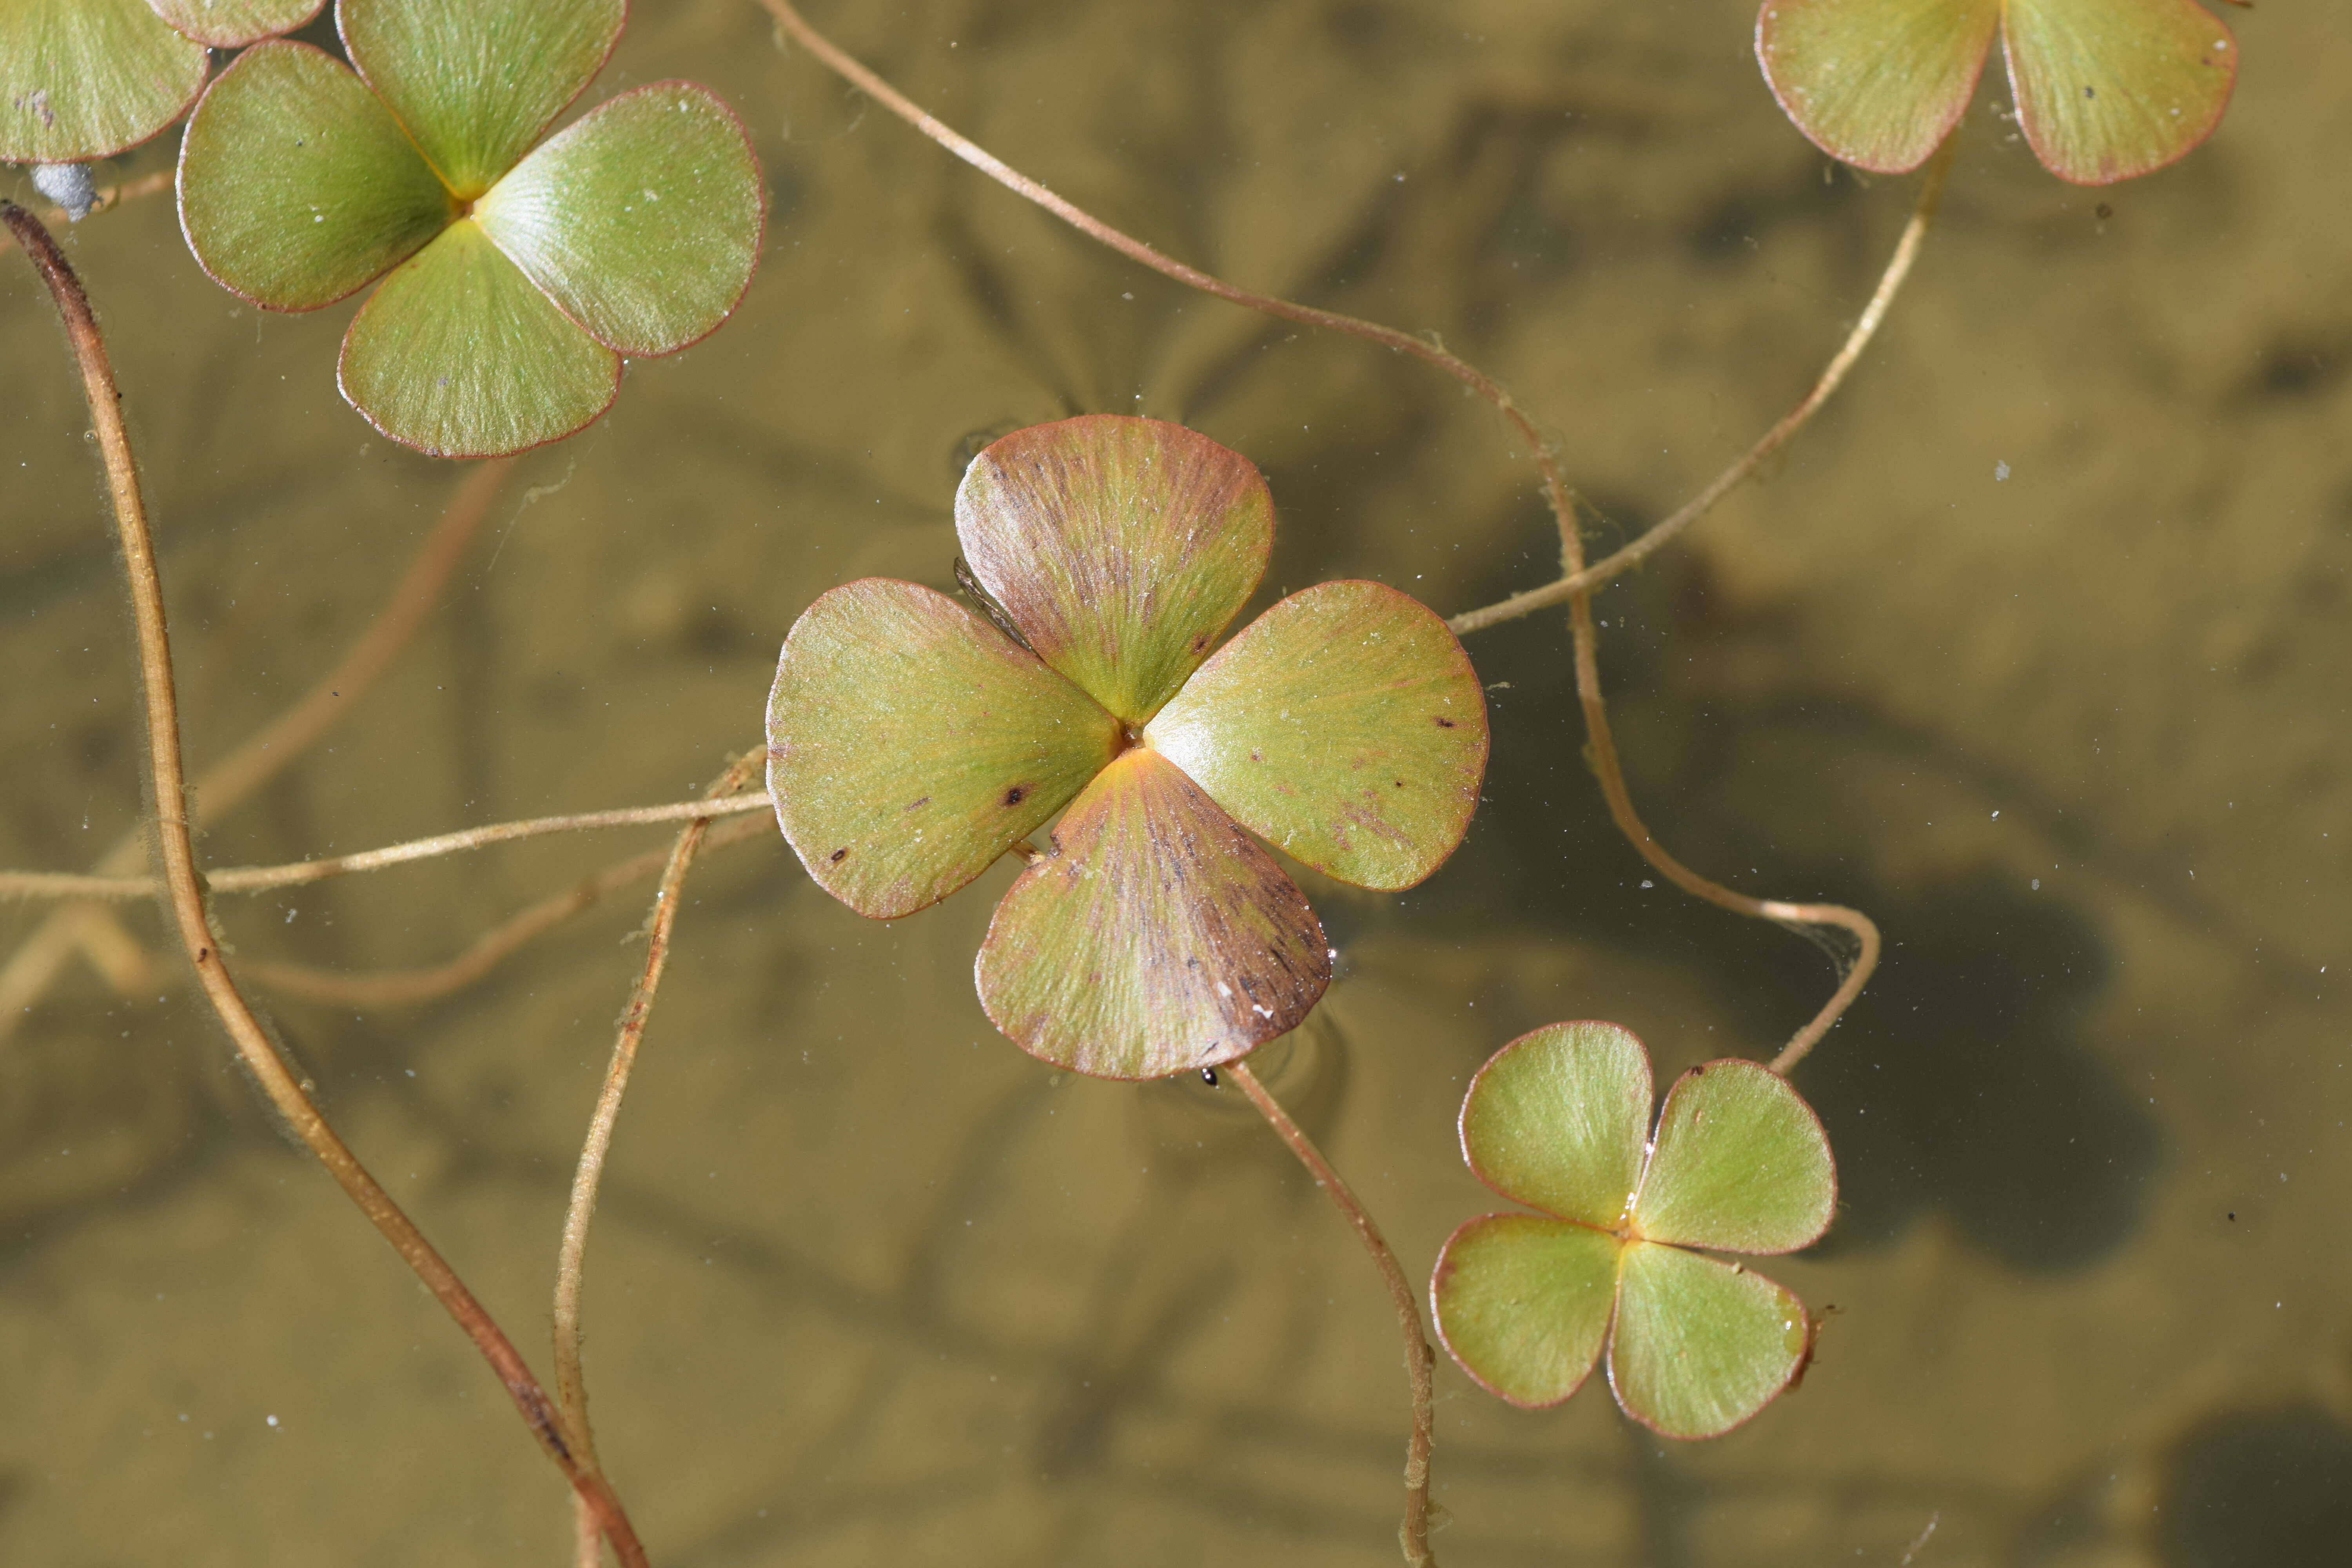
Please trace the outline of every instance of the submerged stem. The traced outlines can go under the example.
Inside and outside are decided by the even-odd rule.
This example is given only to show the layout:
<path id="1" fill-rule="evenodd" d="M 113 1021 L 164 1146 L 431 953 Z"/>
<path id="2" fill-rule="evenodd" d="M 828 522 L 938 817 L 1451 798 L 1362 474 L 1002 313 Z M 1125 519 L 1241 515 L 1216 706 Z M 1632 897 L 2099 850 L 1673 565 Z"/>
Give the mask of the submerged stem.
<path id="1" fill-rule="evenodd" d="M 1378 1226 L 1346 1182 L 1243 1060 L 1235 1060 L 1223 1067 L 1353 1227 L 1381 1276 L 1395 1310 L 1402 1335 L 1412 1409 L 1412 1423 L 1404 1471 L 1406 1503 L 1398 1538 L 1406 1562 L 1415 1568 L 1434 1568 L 1436 1560 L 1429 1545 L 1431 1506 L 1429 1492 L 1433 1426 L 1433 1351 L 1424 1331 L 1414 1290 Z"/>
<path id="2" fill-rule="evenodd" d="M 1948 140 L 1929 164 L 1913 210 L 1874 292 L 1844 341 L 1803 399 L 1685 506 L 1599 563 L 1568 571 L 1559 580 L 1450 618 L 1448 626 L 1458 637 L 1513 619 L 1588 592 L 1646 560 L 1685 531 L 1747 479 L 1808 423 L 1840 385 L 1870 342 L 1906 279 L 1937 214 L 1956 144 Z"/>
<path id="3" fill-rule="evenodd" d="M 320 881 L 345 875 L 371 871 L 529 837 L 568 832 L 710 819 L 772 808 L 771 797 L 761 792 L 718 799 L 705 799 L 497 823 L 338 857 L 320 858 L 275 866 L 227 868 L 206 873 L 207 888 L 213 894 L 258 891 Z M 152 897 L 158 889 L 152 878 L 0 870 L 0 898 L 63 897 L 126 898 Z"/>
<path id="4" fill-rule="evenodd" d="M 513 459 L 495 459 L 474 467 L 464 479 L 394 590 L 363 636 L 295 702 L 197 776 L 190 791 L 193 820 L 200 827 L 215 821 L 298 758 L 372 686 L 420 627 L 513 467 Z M 105 910 L 89 902 L 76 902 L 54 910 L 21 942 L 0 971 L 0 1040 L 5 1040 L 78 947 L 125 986 L 105 956 L 111 948 L 136 953 L 137 945 Z M 134 871 L 148 857 L 145 837 L 135 831 L 121 838 L 96 865 L 96 876 L 110 879 Z M 158 889 L 152 878 L 140 878 L 144 897 Z"/>
<path id="5" fill-rule="evenodd" d="M 229 1034 L 241 1060 L 284 1121 L 473 1341 L 551 1458 L 564 1472 L 625 1565 L 639 1568 L 647 1561 L 619 1501 L 601 1476 L 572 1452 L 555 1408 L 520 1355 L 462 1281 L 332 1130 L 291 1072 L 229 973 L 211 931 L 192 837 L 173 667 L 162 587 L 136 468 L 109 360 L 86 294 L 45 226 L 16 203 L 0 201 L 0 216 L 35 266 L 52 296 L 78 363 L 103 460 L 132 605 L 143 693 L 155 828 L 166 911 L 214 1011 Z"/>
<path id="6" fill-rule="evenodd" d="M 613 1053 L 579 1157 L 561 1240 L 552 1310 L 552 1336 L 556 1392 L 574 1445 L 591 1466 L 598 1463 L 587 1408 L 581 1357 L 580 1315 L 586 1241 L 619 1110 L 667 962 L 686 876 L 710 826 L 709 816 L 696 816 L 679 834 L 667 860 L 646 927 L 647 950 L 643 969 L 622 1016 Z M 586 1498 L 575 1498 L 575 1556 L 580 1568 L 598 1568 L 600 1524 Z M 767 756 L 764 744 L 740 756 L 706 793 L 706 801 L 719 802 L 742 786 Z M 751 798 L 764 805 L 764 794 Z"/>

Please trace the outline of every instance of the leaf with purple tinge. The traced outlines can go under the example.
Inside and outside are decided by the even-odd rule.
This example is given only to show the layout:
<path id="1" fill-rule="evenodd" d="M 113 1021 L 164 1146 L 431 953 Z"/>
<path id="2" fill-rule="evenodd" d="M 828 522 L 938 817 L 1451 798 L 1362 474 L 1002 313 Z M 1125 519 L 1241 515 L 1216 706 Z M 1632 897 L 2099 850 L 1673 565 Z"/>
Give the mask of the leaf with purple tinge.
<path id="1" fill-rule="evenodd" d="M 1465 1223 L 1443 1247 L 1431 1282 L 1433 1316 L 1447 1350 L 1479 1384 L 1515 1405 L 1554 1405 L 1576 1391 L 1606 1347 L 1612 1389 L 1627 1415 L 1667 1436 L 1715 1436 L 1748 1420 L 1788 1385 L 1809 1356 L 1813 1324 L 1799 1299 L 1772 1280 L 1693 1248 L 1785 1253 L 1818 1240 L 1834 1209 L 1834 1171 L 1826 1139 L 1811 1110 L 1781 1079 L 1750 1061 L 1723 1060 L 1689 1071 L 1671 1089 L 1653 1139 L 1645 1141 L 1651 1082 L 1646 1054 L 1633 1035 L 1611 1024 L 1551 1025 L 1507 1044 L 1473 1078 L 1460 1121 L 1465 1160 L 1486 1184 L 1540 1212 L 1488 1215 Z"/>
<path id="2" fill-rule="evenodd" d="M 917 584 L 866 578 L 824 594 L 795 624 L 786 642 L 769 703 L 769 789 L 786 838 L 819 885 L 863 915 L 888 920 L 919 910 L 958 889 L 1068 803 L 1123 744 L 1120 725 L 1086 695 L 953 601 Z"/>
<path id="3" fill-rule="evenodd" d="M 1267 853 L 1173 764 L 1140 747 L 1122 753 L 1082 793 L 1055 829 L 1051 848 L 1026 868 L 997 909 L 975 968 L 981 1000 L 996 1027 L 1034 1056 L 1091 1076 L 1134 1080 L 1231 1061 L 1301 1023 L 1329 982 L 1329 956 L 1321 927 L 1307 900 Z"/>
<path id="4" fill-rule="evenodd" d="M 215 48 L 239 48 L 267 37 L 289 33 L 307 24 L 320 9 L 324 0 L 146 0 L 157 16 L 177 31 L 194 40 Z"/>
<path id="5" fill-rule="evenodd" d="M 1128 416 L 1087 416 L 1014 432 L 976 457 L 958 497 L 958 531 L 999 629 L 924 587 L 870 578 L 824 595 L 788 637 L 769 708 L 770 792 L 787 837 L 817 882 L 856 910 L 887 919 L 947 895 L 1068 801 L 1063 818 L 999 904 L 975 967 L 982 1003 L 999 1029 L 1043 1060 L 1114 1079 L 1157 1077 L 1229 1062 L 1301 1023 L 1328 984 L 1333 956 L 1312 909 L 1252 827 L 1336 874 L 1385 888 L 1423 879 L 1458 844 L 1476 798 L 1487 746 L 1482 689 L 1453 635 L 1426 608 L 1375 583 L 1333 583 L 1286 599 L 1204 665 L 1207 648 L 1262 576 L 1273 519 L 1264 483 L 1244 458 L 1182 427 Z M 1638 1171 L 1628 1164 L 1615 1198 L 1621 1205 Z"/>
<path id="6" fill-rule="evenodd" d="M 1917 166 L 1948 136 L 1967 105 L 1999 28 L 2020 123 L 2039 161 L 2063 180 L 2100 185 L 2149 173 L 2179 159 L 2211 133 L 2228 104 L 2236 68 L 2236 47 L 2225 26 L 2194 0 L 1765 0 L 1757 25 L 1756 51 L 1775 97 L 1798 128 L 1833 156 L 1873 171 L 1899 172 Z"/>
<path id="7" fill-rule="evenodd" d="M 1265 570 L 1274 526 L 1270 497 L 1255 467 L 1232 450 L 1178 425 L 1122 416 L 1091 415 L 1017 432 L 992 444 L 972 460 L 955 497 L 956 531 L 971 569 L 1042 658 L 1130 725 L 1144 724 L 1177 692 L 1252 594 Z"/>
<path id="8" fill-rule="evenodd" d="M 1481 684 L 1456 638 L 1432 612 L 1406 595 L 1379 584 L 1341 580 L 1309 588 L 1271 607 L 1205 663 L 1148 725 L 1145 741 L 1181 768 L 1232 816 L 1286 853 L 1339 880 L 1387 891 L 1410 888 L 1428 877 L 1460 843 L 1475 806 L 1487 753 L 1488 730 Z"/>

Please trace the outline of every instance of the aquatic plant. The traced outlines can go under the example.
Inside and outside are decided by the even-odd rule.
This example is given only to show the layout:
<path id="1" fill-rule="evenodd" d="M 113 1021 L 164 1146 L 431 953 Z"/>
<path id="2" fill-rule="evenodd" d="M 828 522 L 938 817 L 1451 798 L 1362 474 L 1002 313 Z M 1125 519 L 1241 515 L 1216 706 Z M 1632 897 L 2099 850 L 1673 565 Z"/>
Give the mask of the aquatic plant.
<path id="1" fill-rule="evenodd" d="M 808 27 L 785 0 L 761 0 L 780 27 L 855 87 L 1015 193 L 1163 277 L 1283 321 L 1354 335 L 1435 370 L 1489 404 L 1523 451 L 1558 536 L 1559 576 L 1446 620 L 1381 584 L 1341 580 L 1287 595 L 1219 647 L 1262 583 L 1274 529 L 1268 487 L 1246 458 L 1178 425 L 1095 414 L 1025 429 L 987 447 L 963 473 L 954 505 L 971 605 L 917 584 L 866 577 L 817 598 L 785 638 L 762 738 L 695 801 L 478 828 L 377 852 L 213 875 L 196 864 L 160 576 L 97 320 L 59 249 L 27 213 L 6 215 L 59 303 L 82 373 L 135 600 L 164 888 L 176 936 L 245 1065 L 280 1114 L 468 1333 L 579 1500 L 583 1563 L 604 1538 L 630 1563 L 645 1556 L 596 1457 L 583 1390 L 579 1283 L 601 1170 L 695 855 L 771 813 L 815 882 L 860 914 L 893 921 L 949 897 L 1010 853 L 1023 859 L 974 963 L 982 1005 L 1005 1036 L 1054 1066 L 1115 1079 L 1224 1069 L 1360 1236 L 1397 1311 L 1413 1407 L 1400 1538 L 1409 1562 L 1431 1563 L 1432 1363 L 1418 1290 L 1338 1171 L 1250 1070 L 1249 1053 L 1306 1020 L 1333 975 L 1322 924 L 1276 851 L 1340 882 L 1393 891 L 1428 878 L 1463 840 L 1488 755 L 1485 696 L 1456 637 L 1564 605 L 1588 763 L 1613 821 L 1660 878 L 1728 911 L 1841 933 L 1836 992 L 1769 1064 L 1717 1060 L 1678 1079 L 1655 1117 L 1647 1053 L 1614 1025 L 1558 1024 L 1505 1046 L 1472 1082 L 1460 1126 L 1470 1168 L 1524 1211 L 1471 1219 L 1442 1248 L 1427 1295 L 1446 1347 L 1475 1380 L 1520 1405 L 1565 1400 L 1603 1359 L 1625 1412 L 1662 1434 L 1707 1437 L 1753 1416 L 1804 1368 L 1814 1322 L 1794 1295 L 1735 1259 L 1809 1246 L 1830 1221 L 1835 1171 L 1819 1123 L 1784 1079 L 1868 979 L 1878 934 L 1858 910 L 1739 894 L 1681 865 L 1634 813 L 1603 701 L 1591 595 L 1663 548 L 1777 453 L 1843 381 L 1903 282 L 1935 211 L 1944 165 L 1932 167 L 1876 293 L 1807 395 L 1682 509 L 1595 563 L 1555 445 L 1496 381 L 1429 336 L 1251 291 L 1177 261 L 1080 210 L 948 129 Z M 551 136 L 622 34 L 622 0 L 341 0 L 336 16 L 351 64 L 300 43 L 259 42 L 222 72 L 190 120 L 178 169 L 181 222 L 196 258 L 228 289 L 271 310 L 315 310 L 383 281 L 350 323 L 340 366 L 344 396 L 387 436 L 443 456 L 501 455 L 574 432 L 611 405 L 624 357 L 671 353 L 719 325 L 749 288 L 763 232 L 765 186 L 740 124 L 707 88 L 663 82 L 621 94 Z M 625 823 L 680 823 L 574 1184 L 558 1263 L 552 1393 L 328 1124 L 230 972 L 208 900 L 525 836 Z M 2228 34 L 2189 0 L 1772 0 L 1758 22 L 1763 68 L 1800 127 L 1837 155 L 1874 169 L 1912 168 L 1945 143 L 2001 28 L 2022 126 L 2041 157 L 2066 179 L 2120 179 L 2180 155 L 2219 120 L 2235 65 Z M 19 159 L 63 158 L 169 123 L 201 85 L 204 53 L 128 0 L 39 0 L 0 13 L 0 76 L 26 37 L 55 64 L 89 39 L 144 85 L 72 104 L 8 84 L 5 125 L 56 115 L 57 137 L 0 147 Z M 137 847 L 93 877 L 6 873 L 19 894 L 144 897 Z M 381 988 L 257 963 L 247 973 L 339 1003 Z M 309 13 L 257 3 L 218 7 L 267 32 Z M 460 975 L 412 980 L 402 1000 L 440 996 L 489 966 Z M 489 465 L 467 482 L 478 515 L 504 469 Z"/>
<path id="2" fill-rule="evenodd" d="M 1329 982 L 1331 952 L 1307 900 L 1252 834 L 1339 880 L 1391 891 L 1420 883 L 1458 846 L 1475 807 L 1488 747 L 1483 691 L 1458 642 L 1435 616 L 1406 595 L 1372 582 L 1329 582 L 1283 599 L 1212 656 L 1210 647 L 1258 586 L 1271 544 L 1274 516 L 1265 482 L 1246 459 L 1201 435 L 1157 420 L 1092 415 L 1014 432 L 978 454 L 956 494 L 956 532 L 997 626 L 916 584 L 869 578 L 830 591 L 801 616 L 785 642 L 768 709 L 769 789 L 786 838 L 817 882 L 861 914 L 889 920 L 926 907 L 967 883 L 1066 805 L 1067 814 L 1001 902 L 976 966 L 981 1000 L 1001 1031 L 1039 1058 L 1094 1076 L 1135 1079 L 1224 1064 L 1299 1025 Z"/>
<path id="3" fill-rule="evenodd" d="M 2147 174 L 2178 160 L 2203 142 L 2219 123 L 2234 84 L 2238 54 L 2229 29 L 2194 0 L 1764 0 L 1756 28 L 1756 49 L 1766 78 L 1784 111 L 1802 132 L 1834 157 L 1871 171 L 1903 172 L 1920 165 L 1953 131 L 1972 95 L 1997 31 L 2001 37 L 2018 124 L 2042 163 L 2063 179 L 2080 184 L 2105 184 Z"/>
<path id="4" fill-rule="evenodd" d="M 667 355 L 715 331 L 740 301 L 757 263 L 766 191 L 744 130 L 718 96 L 695 83 L 656 82 L 616 96 L 551 138 L 546 130 L 599 72 L 624 27 L 625 0 L 339 0 L 336 16 L 351 65 L 306 45 L 276 40 L 246 51 L 207 89 L 186 127 L 178 174 L 182 226 L 199 263 L 226 288 L 272 310 L 316 310 L 384 279 L 351 321 L 337 374 L 344 397 L 386 437 L 437 456 L 477 457 L 507 454 L 572 435 L 602 415 L 617 395 L 623 357 Z"/>
<path id="5" fill-rule="evenodd" d="M 1719 1436 L 1753 1416 L 1802 1370 L 1813 1329 L 1803 1303 L 1773 1280 L 1708 1254 L 1783 1254 L 1811 1245 L 1828 1228 L 1836 1193 L 1832 1152 L 1817 1118 L 1784 1079 L 1750 1061 L 1727 1058 L 1689 1069 L 1670 1089 L 1650 1134 L 1653 1080 L 1647 1053 L 1633 1034 L 1610 1023 L 1549 1025 L 1506 1044 L 1475 1076 L 1462 1105 L 1459 1134 L 1469 1168 L 1494 1191 L 1537 1212 L 1494 1213 L 1465 1222 L 1441 1248 L 1430 1293 L 1438 1333 L 1455 1360 L 1485 1388 L 1517 1405 L 1555 1405 L 1576 1393 L 1606 1349 L 1611 1387 L 1625 1413 L 1664 1435 L 1685 1439 Z"/>

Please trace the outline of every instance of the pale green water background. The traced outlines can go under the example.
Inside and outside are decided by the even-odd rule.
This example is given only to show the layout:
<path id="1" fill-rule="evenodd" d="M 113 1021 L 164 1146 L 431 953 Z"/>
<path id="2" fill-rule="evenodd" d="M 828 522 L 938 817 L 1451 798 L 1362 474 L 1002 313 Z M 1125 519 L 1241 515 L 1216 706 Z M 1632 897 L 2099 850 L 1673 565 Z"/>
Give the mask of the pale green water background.
<path id="1" fill-rule="evenodd" d="M 2045 176 L 1981 96 L 1919 274 L 1848 391 L 1776 469 L 1600 610 L 1634 789 L 1669 845 L 1755 891 L 1860 903 L 1894 944 L 1881 981 L 1798 1079 L 1832 1124 L 1846 1208 L 1823 1247 L 1770 1270 L 1837 1313 L 1804 1387 L 1727 1440 L 1672 1448 L 1628 1426 L 1597 1387 L 1549 1414 L 1506 1410 L 1442 1363 L 1438 1477 L 1448 1565 L 1895 1566 L 1932 1521 L 1920 1568 L 2291 1568 L 2337 1561 L 2352 1522 L 2352 752 L 2343 717 L 2352 542 L 2352 120 L 2342 6 L 2231 11 L 2247 64 L 2218 138 L 2174 172 L 2097 194 Z M 623 1124 L 589 1267 L 590 1381 L 605 1457 L 660 1565 L 1391 1563 L 1405 1401 L 1388 1310 L 1348 1234 L 1266 1133 L 1204 1089 L 1059 1082 L 987 1028 L 969 965 L 1004 875 L 894 928 L 828 901 L 772 838 L 705 864 Z M 766 262 L 736 321 L 677 360 L 635 366 L 607 420 L 527 463 L 416 647 L 322 749 L 208 836 L 215 863 L 289 858 L 520 816 L 680 797 L 755 740 L 777 645 L 809 599 L 858 574 L 949 579 L 950 490 L 973 435 L 1088 409 L 1181 417 L 1263 465 L 1282 516 L 1272 591 L 1367 574 L 1454 612 L 1547 576 L 1547 521 L 1492 414 L 1419 366 L 1193 298 L 1075 239 L 784 52 L 746 0 L 644 5 L 596 95 L 675 74 L 706 79 L 744 112 L 774 187 Z M 818 24 L 1013 163 L 1180 255 L 1253 284 L 1446 336 L 1559 431 L 1572 477 L 1628 532 L 1667 512 L 1800 394 L 1862 302 L 1908 209 L 1912 183 L 1837 174 L 1781 120 L 1752 65 L 1748 0 L 816 5 Z M 276 1135 L 168 963 L 164 985 L 121 997 L 79 963 L 0 1047 L 0 1562 L 35 1565 L 560 1563 L 565 1494 L 469 1350 L 324 1178 Z M 1485 1196 L 1460 1168 L 1451 1125 L 1465 1074 L 1512 1034 L 1559 1017 L 1614 1017 L 1648 1038 L 1663 1068 L 1774 1047 L 1831 984 L 1811 949 L 1645 886 L 1580 767 L 1559 616 L 1473 638 L 1498 724 L 1489 803 L 1454 863 L 1403 899 L 1311 888 L 1344 955 L 1316 1047 L 1277 1075 L 1418 1272 Z M 459 477 L 374 438 L 332 389 L 341 310 L 258 318 L 201 276 L 159 199 L 93 219 L 69 240 L 110 332 L 153 493 L 198 765 L 277 710 L 362 626 Z M 536 1357 L 566 1179 L 635 957 L 635 894 L 576 921 L 468 994 L 409 1011 L 275 1010 L 332 1116 Z M 78 392 L 22 260 L 0 257 L 0 864 L 74 869 L 135 822 L 139 784 L 127 633 Z M 236 952 L 353 968 L 427 963 L 591 868 L 664 840 L 651 832 L 538 845 L 224 906 Z"/>

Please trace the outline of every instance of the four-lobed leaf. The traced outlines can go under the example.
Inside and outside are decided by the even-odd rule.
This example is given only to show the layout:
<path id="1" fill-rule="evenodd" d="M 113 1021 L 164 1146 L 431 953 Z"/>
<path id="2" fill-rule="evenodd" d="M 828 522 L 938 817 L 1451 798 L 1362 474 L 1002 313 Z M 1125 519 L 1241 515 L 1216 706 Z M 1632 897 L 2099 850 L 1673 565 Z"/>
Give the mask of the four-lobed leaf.
<path id="1" fill-rule="evenodd" d="M 604 413 L 616 395 L 623 357 L 667 354 L 699 340 L 727 318 L 750 284 L 764 220 L 765 186 L 744 130 L 721 100 L 697 84 L 661 81 L 615 96 L 551 137 L 547 129 L 603 66 L 624 24 L 624 0 L 340 0 L 336 14 L 352 65 L 307 46 L 275 40 L 246 51 L 207 89 L 187 126 L 178 173 L 183 228 L 198 260 L 225 287 L 270 310 L 314 310 L 391 274 L 358 312 L 346 337 L 338 376 L 346 398 L 387 437 L 437 456 L 480 457 L 509 453 L 571 435 Z"/>
<path id="2" fill-rule="evenodd" d="M 956 498 L 958 539 L 1003 630 L 916 585 L 869 579 L 835 590 L 814 604 L 787 637 L 769 709 L 769 788 L 786 837 L 819 884 L 865 915 L 891 919 L 946 896 L 1065 807 L 1067 811 L 1001 902 L 975 966 L 982 1005 L 1006 1036 L 1044 1059 L 1098 1077 L 1144 1079 L 1232 1060 L 1298 1025 L 1328 984 L 1331 954 L 1311 907 L 1252 830 L 1333 874 L 1370 887 L 1405 888 L 1431 874 L 1462 839 L 1483 773 L 1488 733 L 1481 688 L 1453 635 L 1423 605 L 1374 583 L 1329 583 L 1284 600 L 1212 658 L 1212 643 L 1257 587 L 1271 542 L 1272 508 L 1254 467 L 1205 437 L 1160 421 L 1093 415 L 1013 433 L 975 458 Z"/>
<path id="3" fill-rule="evenodd" d="M 1817 1118 L 1784 1080 L 1752 1062 L 1725 1059 L 1691 1069 L 1669 1090 L 1653 1137 L 1646 1138 L 1653 1087 L 1647 1054 L 1633 1035 L 1612 1024 L 1554 1024 L 1508 1043 L 1474 1077 L 1460 1118 L 1465 1160 L 1486 1185 L 1535 1211 L 1487 1215 L 1465 1223 L 1444 1245 L 1432 1280 L 1432 1303 L 1441 1339 L 1466 1373 L 1499 1397 L 1528 1407 L 1554 1405 L 1574 1394 L 1606 1351 L 1612 1391 L 1627 1414 L 1667 1436 L 1715 1436 L 1746 1421 L 1790 1383 L 1808 1356 L 1812 1325 L 1801 1300 L 1771 1279 L 1696 1249 L 1774 1255 L 1810 1246 L 1827 1227 L 1834 1205 L 1834 1165 Z"/>
<path id="4" fill-rule="evenodd" d="M 1757 25 L 1756 51 L 1775 96 L 1798 128 L 1832 155 L 1866 169 L 1899 173 L 1923 163 L 1956 125 L 1972 94 L 1997 31 L 2000 34 L 2019 122 L 2040 162 L 2064 180 L 2102 185 L 2152 172 L 2179 159 L 2210 134 L 2226 108 L 2235 77 L 2238 51 L 2226 26 L 2193 0 L 1765 0 Z"/>

